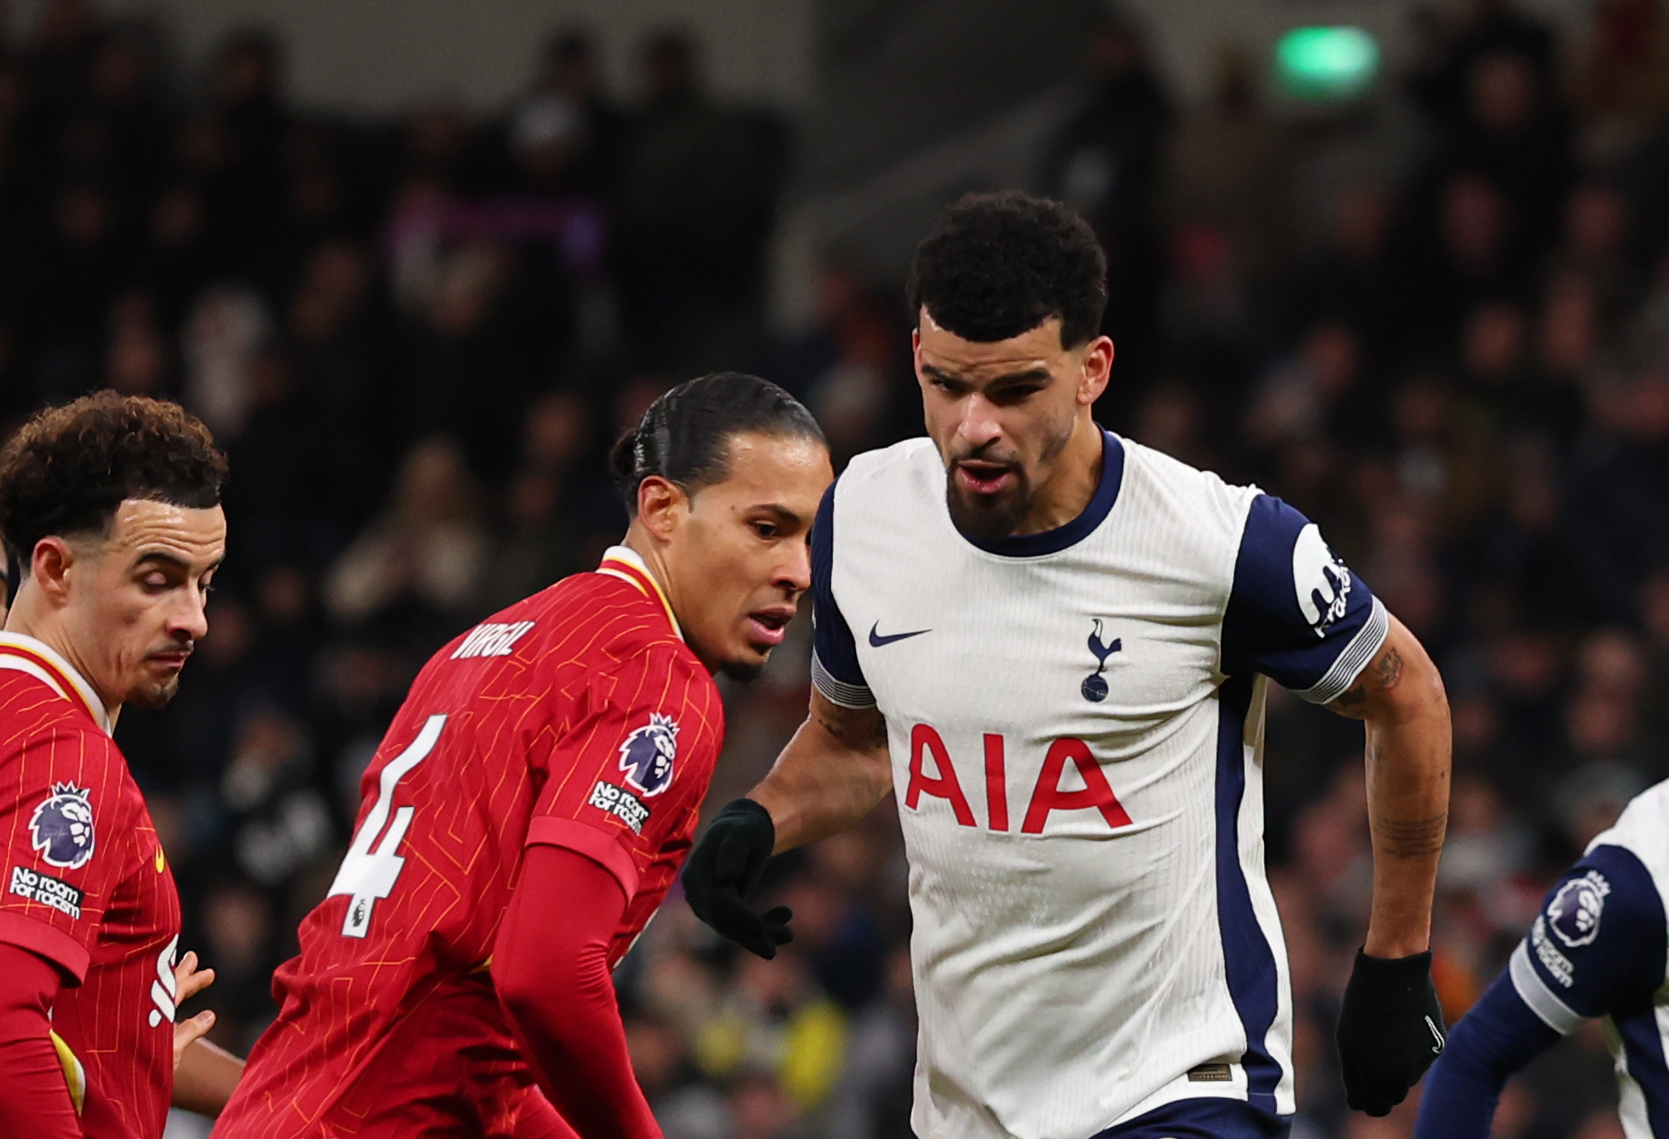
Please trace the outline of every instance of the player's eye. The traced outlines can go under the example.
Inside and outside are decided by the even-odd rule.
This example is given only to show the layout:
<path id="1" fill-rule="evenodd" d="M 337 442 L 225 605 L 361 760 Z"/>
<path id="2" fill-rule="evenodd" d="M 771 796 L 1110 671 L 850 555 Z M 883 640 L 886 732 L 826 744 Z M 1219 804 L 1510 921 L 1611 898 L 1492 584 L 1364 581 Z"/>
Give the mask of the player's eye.
<path id="1" fill-rule="evenodd" d="M 751 524 L 756 534 L 756 535 L 763 539 L 770 539 L 777 536 L 777 527 L 772 523 L 761 521 L 757 521 Z"/>

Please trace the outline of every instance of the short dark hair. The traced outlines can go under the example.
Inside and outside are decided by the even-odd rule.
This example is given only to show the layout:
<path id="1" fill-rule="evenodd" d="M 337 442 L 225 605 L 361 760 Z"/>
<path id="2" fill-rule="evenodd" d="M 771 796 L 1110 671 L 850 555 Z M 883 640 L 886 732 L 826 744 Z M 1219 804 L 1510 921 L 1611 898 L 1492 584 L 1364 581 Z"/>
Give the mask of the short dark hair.
<path id="1" fill-rule="evenodd" d="M 120 503 L 127 499 L 155 500 L 192 509 L 218 505 L 228 466 L 206 426 L 175 403 L 102 391 L 35 414 L 0 449 L 0 534 L 26 574 L 36 545 L 43 537 L 106 533 Z"/>
<path id="2" fill-rule="evenodd" d="M 917 248 L 906 294 L 913 320 L 925 306 L 937 324 L 965 340 L 993 342 L 1017 336 L 1056 316 L 1061 320 L 1062 346 L 1076 347 L 1098 334 L 1107 301 L 1107 260 L 1090 225 L 1062 203 L 1012 192 L 964 195 Z"/>
<path id="3" fill-rule="evenodd" d="M 663 394 L 647 409 L 638 427 L 625 433 L 612 450 L 609 463 L 630 513 L 635 513 L 639 488 L 644 478 L 663 477 L 691 494 L 727 478 L 729 442 L 734 435 L 752 433 L 825 442 L 823 432 L 810 412 L 784 389 L 759 377 L 735 372 L 717 372 L 684 382 Z"/>

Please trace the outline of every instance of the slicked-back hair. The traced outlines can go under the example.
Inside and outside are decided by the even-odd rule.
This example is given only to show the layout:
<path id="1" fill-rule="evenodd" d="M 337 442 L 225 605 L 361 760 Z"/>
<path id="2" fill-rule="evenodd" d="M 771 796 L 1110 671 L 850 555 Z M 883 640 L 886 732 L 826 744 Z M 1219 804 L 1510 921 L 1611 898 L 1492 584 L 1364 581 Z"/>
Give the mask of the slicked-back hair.
<path id="1" fill-rule="evenodd" d="M 968 194 L 947 212 L 936 229 L 918 245 L 906 292 L 912 320 L 925 308 L 939 326 L 968 341 L 997 342 L 1025 333 L 1053 317 L 1060 318 L 1062 347 L 1075 348 L 1098 334 L 1107 301 L 1107 260 L 1091 227 L 1064 204 L 1015 192 Z"/>
<path id="2" fill-rule="evenodd" d="M 610 454 L 610 466 L 629 510 L 635 516 L 639 486 L 648 477 L 663 477 L 691 495 L 728 477 L 729 443 L 734 436 L 753 433 L 786 438 L 808 438 L 824 444 L 823 432 L 810 412 L 784 389 L 757 376 L 723 371 L 684 382 L 662 395 L 649 407 L 638 426 L 621 437 Z"/>
<path id="3" fill-rule="evenodd" d="M 189 508 L 207 508 L 218 505 L 228 466 L 206 426 L 175 403 L 102 391 L 35 414 L 0 449 L 0 535 L 26 575 L 35 546 L 45 536 L 105 535 L 122 500 L 153 500 Z"/>

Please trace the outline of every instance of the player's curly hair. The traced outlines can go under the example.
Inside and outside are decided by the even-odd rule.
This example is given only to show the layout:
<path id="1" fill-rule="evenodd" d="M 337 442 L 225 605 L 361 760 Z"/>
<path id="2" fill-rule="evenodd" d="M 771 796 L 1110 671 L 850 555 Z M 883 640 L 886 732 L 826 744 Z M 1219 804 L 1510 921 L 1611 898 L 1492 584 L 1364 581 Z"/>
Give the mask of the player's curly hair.
<path id="1" fill-rule="evenodd" d="M 1056 316 L 1061 320 L 1061 342 L 1068 349 L 1085 343 L 1099 332 L 1108 294 L 1106 258 L 1091 227 L 1064 204 L 1012 191 L 966 195 L 947 212 L 938 228 L 918 245 L 906 293 L 912 319 L 916 319 L 924 306 L 939 326 L 968 341 L 995 342 L 1019 335 Z"/>
<path id="2" fill-rule="evenodd" d="M 35 546 L 43 537 L 106 533 L 120 503 L 127 499 L 155 500 L 195 509 L 217 505 L 228 467 L 206 426 L 175 403 L 102 391 L 35 414 L 0 449 L 0 535 L 26 575 Z"/>
<path id="3" fill-rule="evenodd" d="M 691 493 L 727 478 L 728 446 L 731 436 L 749 433 L 824 441 L 823 431 L 809 411 L 783 388 L 756 376 L 721 371 L 684 382 L 663 394 L 648 408 L 638 426 L 619 439 L 610 454 L 610 467 L 630 512 L 635 514 L 639 487 L 645 478 L 658 475 Z"/>

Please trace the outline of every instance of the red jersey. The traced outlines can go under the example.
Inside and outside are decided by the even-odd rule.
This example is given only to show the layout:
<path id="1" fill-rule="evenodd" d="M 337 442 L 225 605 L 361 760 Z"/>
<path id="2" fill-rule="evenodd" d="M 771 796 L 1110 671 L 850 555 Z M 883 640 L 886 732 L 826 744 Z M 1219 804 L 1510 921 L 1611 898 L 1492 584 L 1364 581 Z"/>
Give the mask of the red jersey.
<path id="1" fill-rule="evenodd" d="M 174 964 L 182 918 L 174 882 L 143 799 L 110 733 L 103 708 L 86 682 L 53 649 L 30 637 L 0 633 L 0 835 L 7 861 L 0 904 L 0 939 L 33 952 L 57 965 L 65 980 L 52 1009 L 52 1027 L 85 1133 L 91 1139 L 160 1139 L 173 1089 Z"/>
<path id="2" fill-rule="evenodd" d="M 524 1098 L 537 1093 L 494 990 L 488 966 L 526 844 L 545 843 L 575 849 L 615 874 L 629 901 L 613 941 L 612 961 L 621 958 L 666 894 L 688 849 L 723 736 L 722 706 L 713 679 L 682 639 L 661 591 L 632 552 L 616 546 L 597 572 L 573 576 L 497 614 L 446 646 L 425 665 L 364 775 L 357 831 L 328 897 L 301 923 L 301 953 L 274 974 L 279 1017 L 255 1046 L 238 1089 L 214 1128 L 217 1139 L 344 1139 L 348 1137 L 509 1136 Z"/>

